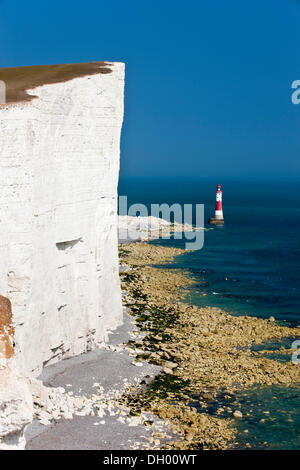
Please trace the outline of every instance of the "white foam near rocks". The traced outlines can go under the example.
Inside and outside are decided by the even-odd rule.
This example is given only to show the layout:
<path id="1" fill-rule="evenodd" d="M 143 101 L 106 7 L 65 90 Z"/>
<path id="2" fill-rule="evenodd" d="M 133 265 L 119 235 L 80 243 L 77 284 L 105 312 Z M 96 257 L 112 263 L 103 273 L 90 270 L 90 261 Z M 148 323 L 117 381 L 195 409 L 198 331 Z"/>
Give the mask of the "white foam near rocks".
<path id="1" fill-rule="evenodd" d="M 160 235 L 166 236 L 172 233 L 179 232 L 189 232 L 194 231 L 193 225 L 187 224 L 183 224 L 175 222 L 173 223 L 158 217 L 150 216 L 146 217 L 138 216 L 122 216 L 118 215 L 119 242 L 126 241 L 138 241 L 145 240 L 156 237 Z"/>

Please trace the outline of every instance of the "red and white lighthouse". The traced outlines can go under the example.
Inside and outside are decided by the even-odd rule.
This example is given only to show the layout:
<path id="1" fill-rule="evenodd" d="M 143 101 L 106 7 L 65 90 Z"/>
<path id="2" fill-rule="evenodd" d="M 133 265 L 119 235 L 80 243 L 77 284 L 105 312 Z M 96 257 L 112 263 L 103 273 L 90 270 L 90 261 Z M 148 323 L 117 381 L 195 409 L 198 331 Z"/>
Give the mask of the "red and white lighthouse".
<path id="1" fill-rule="evenodd" d="M 222 185 L 218 184 L 216 190 L 216 202 L 215 215 L 215 219 L 223 220 L 222 200 L 222 191 L 221 186 Z"/>
<path id="2" fill-rule="evenodd" d="M 215 215 L 214 217 L 209 219 L 209 223 L 212 224 L 223 224 L 224 222 L 223 212 L 222 205 L 222 191 L 221 186 L 222 185 L 218 184 L 216 190 L 216 200 Z"/>

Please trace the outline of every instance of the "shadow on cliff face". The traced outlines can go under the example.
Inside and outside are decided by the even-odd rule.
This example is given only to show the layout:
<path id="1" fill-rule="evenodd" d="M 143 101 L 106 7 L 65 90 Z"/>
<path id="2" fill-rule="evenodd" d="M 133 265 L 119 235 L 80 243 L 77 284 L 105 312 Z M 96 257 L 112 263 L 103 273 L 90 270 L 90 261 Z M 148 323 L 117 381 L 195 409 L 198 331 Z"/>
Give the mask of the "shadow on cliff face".
<path id="1" fill-rule="evenodd" d="M 36 97 L 28 94 L 27 90 L 32 89 L 47 84 L 51 84 L 65 82 L 72 79 L 90 75 L 111 73 L 110 64 L 106 62 L 91 62 L 87 63 L 65 64 L 21 67 L 9 68 L 0 68 L 0 79 L 6 84 L 6 104 L 33 100 L 32 99 Z"/>

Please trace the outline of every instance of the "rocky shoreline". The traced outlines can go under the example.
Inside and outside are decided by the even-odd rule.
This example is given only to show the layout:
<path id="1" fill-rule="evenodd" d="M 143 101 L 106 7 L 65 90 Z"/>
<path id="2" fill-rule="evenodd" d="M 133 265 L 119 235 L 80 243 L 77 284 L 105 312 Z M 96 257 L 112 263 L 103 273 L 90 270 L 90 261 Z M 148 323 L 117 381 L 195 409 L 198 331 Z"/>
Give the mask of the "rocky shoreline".
<path id="1" fill-rule="evenodd" d="M 232 400 L 235 391 L 258 384 L 265 385 L 282 384 L 288 386 L 300 383 L 300 369 L 290 361 L 282 363 L 270 359 L 251 349 L 251 346 L 286 337 L 299 337 L 299 329 L 279 325 L 272 317 L 268 320 L 245 316 L 233 316 L 217 308 L 200 308 L 182 301 L 185 294 L 184 289 L 194 281 L 185 272 L 154 265 L 161 265 L 184 253 L 184 250 L 144 243 L 120 245 L 120 262 L 128 266 L 121 274 L 122 286 L 126 293 L 126 303 L 138 327 L 143 334 L 143 338 L 138 341 L 131 341 L 128 345 L 136 354 L 136 362 L 145 361 L 162 366 L 162 374 L 157 377 L 146 388 L 143 384 L 130 390 L 122 397 L 122 401 L 137 415 L 144 412 L 150 412 L 167 421 L 179 437 L 175 440 L 165 443 L 165 448 L 186 449 L 221 449 L 234 448 L 237 444 L 234 420 L 244 418 L 238 402 Z M 207 413 L 208 404 L 221 395 L 224 403 L 228 399 L 230 404 L 226 410 L 233 418 L 220 418 Z M 291 349 L 279 350 L 280 354 L 292 354 Z M 221 407 L 216 414 L 222 414 Z"/>

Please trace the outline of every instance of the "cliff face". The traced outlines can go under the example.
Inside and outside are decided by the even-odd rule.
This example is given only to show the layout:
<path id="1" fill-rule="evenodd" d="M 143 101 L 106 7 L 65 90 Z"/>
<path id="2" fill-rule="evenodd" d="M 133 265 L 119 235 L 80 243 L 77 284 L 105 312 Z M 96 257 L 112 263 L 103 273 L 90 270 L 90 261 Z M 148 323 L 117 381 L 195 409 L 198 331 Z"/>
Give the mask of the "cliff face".
<path id="1" fill-rule="evenodd" d="M 8 80 L 8 104 L 0 106 L 0 294 L 9 299 L 12 306 L 12 325 L 8 328 L 14 329 L 15 363 L 21 373 L 38 375 L 43 366 L 61 359 L 91 349 L 105 339 L 108 330 L 115 328 L 122 320 L 121 298 L 118 271 L 117 234 L 117 191 L 120 137 L 123 115 L 124 64 L 116 63 L 97 67 L 95 62 L 92 67 L 73 66 L 73 70 L 53 69 L 47 72 L 46 67 L 11 69 L 0 69 L 0 80 Z M 0 315 L 0 333 L 7 334 L 6 315 Z M 11 76 L 20 77 L 9 87 Z M 7 358 L 11 353 L 11 346 L 7 345 Z M 32 90 L 28 89 L 29 84 L 39 85 Z"/>
<path id="2" fill-rule="evenodd" d="M 13 307 L 13 317 L 15 328 L 16 356 L 19 369 L 37 374 L 43 365 L 67 355 L 77 354 L 90 348 L 104 338 L 107 330 L 116 326 L 121 319 L 121 306 L 118 270 L 116 216 L 120 134 L 123 116 L 123 93 L 124 71 L 123 64 L 112 64 L 110 73 L 102 73 L 80 77 L 60 83 L 43 85 L 27 93 L 39 97 L 31 101 L 4 107 L 0 110 L 0 215 L 1 227 L 0 250 L 0 293 L 9 298 Z"/>

